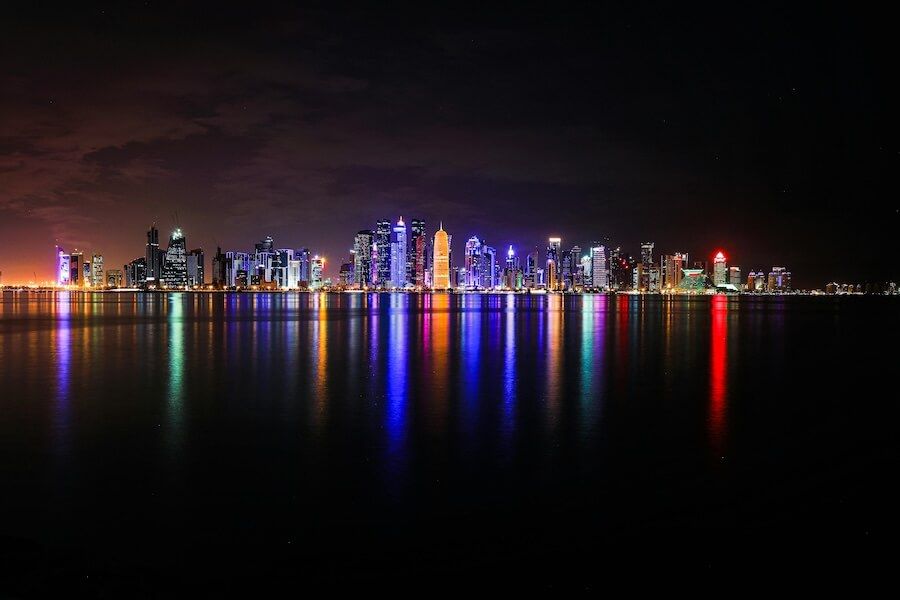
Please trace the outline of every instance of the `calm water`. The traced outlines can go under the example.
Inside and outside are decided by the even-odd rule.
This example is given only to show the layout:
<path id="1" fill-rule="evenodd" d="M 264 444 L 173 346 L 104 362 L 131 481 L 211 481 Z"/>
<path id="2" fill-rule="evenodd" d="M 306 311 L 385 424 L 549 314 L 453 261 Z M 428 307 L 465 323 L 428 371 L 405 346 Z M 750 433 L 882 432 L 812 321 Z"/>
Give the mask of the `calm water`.
<path id="1" fill-rule="evenodd" d="M 105 582 L 140 581 L 152 586 L 188 574 L 265 572 L 273 576 L 382 578 L 388 573 L 516 576 L 537 585 L 596 585 L 612 570 L 636 561 L 704 570 L 767 557 L 843 560 L 862 556 L 896 529 L 897 369 L 900 304 L 892 298 L 702 298 L 511 296 L 184 294 L 34 294 L 5 292 L 0 307 L 0 538 L 7 580 L 20 587 L 50 568 L 57 579 L 71 582 L 87 573 Z"/>

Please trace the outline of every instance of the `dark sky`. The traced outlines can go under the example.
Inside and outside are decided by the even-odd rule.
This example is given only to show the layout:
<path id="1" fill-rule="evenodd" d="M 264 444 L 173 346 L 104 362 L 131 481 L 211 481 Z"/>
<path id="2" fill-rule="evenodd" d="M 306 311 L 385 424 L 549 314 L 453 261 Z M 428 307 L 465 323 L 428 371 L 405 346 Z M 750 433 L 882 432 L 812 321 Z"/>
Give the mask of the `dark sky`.
<path id="1" fill-rule="evenodd" d="M 640 241 L 655 240 L 658 252 L 685 251 L 704 258 L 721 248 L 746 271 L 785 264 L 802 286 L 822 286 L 827 280 L 899 277 L 895 252 L 898 223 L 898 165 L 895 36 L 890 19 L 856 5 L 839 7 L 719 3 L 717 9 L 689 10 L 678 4 L 641 6 L 549 3 L 533 8 L 521 3 L 381 8 L 324 3 L 300 10 L 254 1 L 232 10 L 221 4 L 183 6 L 150 2 L 67 8 L 5 5 L 0 32 L 0 267 L 5 282 L 52 278 L 53 243 L 103 252 L 109 269 L 143 254 L 144 232 L 154 219 L 166 233 L 179 221 L 191 247 L 245 249 L 269 233 L 280 247 L 306 246 L 329 257 L 332 275 L 358 229 L 372 227 L 376 218 L 425 218 L 430 232 L 442 219 L 457 252 L 472 233 L 497 246 L 533 247 L 558 234 L 567 246 L 603 239 L 637 254 Z"/>

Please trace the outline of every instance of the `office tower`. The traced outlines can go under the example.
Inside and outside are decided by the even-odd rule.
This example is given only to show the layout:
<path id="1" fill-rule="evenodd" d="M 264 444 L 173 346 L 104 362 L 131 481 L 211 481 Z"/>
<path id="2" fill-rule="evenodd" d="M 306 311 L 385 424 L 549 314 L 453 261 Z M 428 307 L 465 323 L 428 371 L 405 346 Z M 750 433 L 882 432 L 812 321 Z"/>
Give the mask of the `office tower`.
<path id="1" fill-rule="evenodd" d="M 593 287 L 592 265 L 592 259 L 590 254 L 587 254 L 581 257 L 579 266 L 582 285 L 586 288 L 589 289 Z"/>
<path id="2" fill-rule="evenodd" d="M 83 257 L 82 253 L 76 250 L 70 254 L 70 262 L 69 260 L 70 270 L 69 285 L 79 285 L 82 281 L 82 274 L 81 261 Z"/>
<path id="3" fill-rule="evenodd" d="M 70 265 L 70 255 L 64 252 L 62 248 L 56 245 L 57 255 L 57 285 L 61 286 L 65 286 L 69 285 L 71 276 Z"/>
<path id="4" fill-rule="evenodd" d="M 511 244 L 507 251 L 506 256 L 505 267 L 503 273 L 502 287 L 513 290 L 521 289 L 523 282 L 522 272 L 520 268 L 519 259 L 514 250 Z"/>
<path id="5" fill-rule="evenodd" d="M 424 275 L 426 263 L 426 248 L 425 223 L 423 220 L 415 219 L 411 221 L 409 245 L 407 257 L 407 281 L 414 286 L 421 288 L 424 284 Z"/>
<path id="6" fill-rule="evenodd" d="M 121 288 L 123 285 L 123 270 L 113 269 L 115 270 L 106 270 L 106 277 L 105 281 L 106 287 L 113 288 Z"/>
<path id="7" fill-rule="evenodd" d="M 715 255 L 714 261 L 713 284 L 716 286 L 724 285 L 728 282 L 726 260 L 724 253 L 720 251 Z"/>
<path id="8" fill-rule="evenodd" d="M 372 252 L 376 233 L 372 230 L 360 230 L 356 235 L 354 239 L 353 253 L 354 267 L 354 286 L 359 289 L 367 288 L 373 282 L 371 277 L 372 257 Z"/>
<path id="9" fill-rule="evenodd" d="M 324 283 L 324 278 L 325 258 L 315 255 L 310 261 L 310 267 L 311 277 L 309 285 L 311 289 L 316 290 L 322 287 Z"/>
<path id="10" fill-rule="evenodd" d="M 338 284 L 341 289 L 347 289 L 355 284 L 354 277 L 354 263 L 351 256 L 351 261 L 341 263 L 338 274 Z"/>
<path id="11" fill-rule="evenodd" d="M 300 261 L 300 268 L 299 272 L 300 280 L 300 287 L 308 287 L 311 280 L 311 251 L 307 248 L 300 248 L 295 251 L 294 259 Z"/>
<path id="12" fill-rule="evenodd" d="M 551 237 L 548 241 L 548 245 L 546 255 L 546 266 L 547 290 L 556 290 L 562 286 L 558 281 L 559 268 L 561 256 L 561 238 L 557 237 Z"/>
<path id="13" fill-rule="evenodd" d="M 741 276 L 741 270 L 739 266 L 732 266 L 728 268 L 728 282 L 733 285 L 739 289 L 742 285 Z"/>
<path id="14" fill-rule="evenodd" d="M 441 223 L 438 231 L 435 233 L 433 243 L 434 250 L 433 254 L 434 258 L 433 263 L 433 288 L 436 290 L 445 290 L 450 289 L 451 285 L 450 278 L 450 254 L 449 237 L 446 231 L 443 230 Z"/>
<path id="15" fill-rule="evenodd" d="M 82 270 L 83 272 L 81 280 L 83 287 L 91 287 L 92 282 L 92 278 L 91 263 L 88 261 L 84 261 L 82 264 Z"/>
<path id="16" fill-rule="evenodd" d="M 607 266 L 606 251 L 605 247 L 601 244 L 597 244 L 591 248 L 590 260 L 591 272 L 591 286 L 596 289 L 604 290 L 609 287 Z"/>
<path id="17" fill-rule="evenodd" d="M 481 266 L 482 270 L 481 277 L 481 285 L 486 289 L 494 288 L 498 284 L 499 266 L 497 259 L 497 254 L 495 248 L 482 243 L 482 257 Z"/>
<path id="18" fill-rule="evenodd" d="M 125 270 L 126 284 L 130 287 L 140 287 L 146 284 L 146 257 L 140 257 L 133 260 L 127 265 L 125 265 Z"/>
<path id="19" fill-rule="evenodd" d="M 661 264 L 661 284 L 664 289 L 677 289 L 683 275 L 682 271 L 687 265 L 687 254 L 677 252 L 671 255 L 666 255 L 662 257 Z"/>
<path id="20" fill-rule="evenodd" d="M 768 283 L 767 287 L 769 292 L 776 292 L 781 293 L 791 291 L 791 273 L 784 267 L 772 267 L 772 269 L 768 276 Z"/>
<path id="21" fill-rule="evenodd" d="M 653 264 L 653 256 L 654 242 L 643 242 L 641 245 L 641 261 L 644 265 L 645 269 L 649 268 L 649 266 Z"/>
<path id="22" fill-rule="evenodd" d="M 464 264 L 465 276 L 461 285 L 468 289 L 479 289 L 482 285 L 481 277 L 483 272 L 482 264 L 483 262 L 482 244 L 477 236 L 473 236 L 466 242 Z"/>
<path id="23" fill-rule="evenodd" d="M 390 265 L 391 269 L 390 286 L 397 289 L 401 289 L 405 287 L 407 280 L 407 263 L 406 259 L 407 245 L 407 228 L 401 216 L 392 231 L 390 250 Z"/>
<path id="24" fill-rule="evenodd" d="M 213 258 L 212 265 L 212 284 L 215 289 L 220 289 L 226 286 L 227 277 L 226 274 L 227 263 L 226 256 L 221 252 L 221 247 L 217 247 L 216 253 Z"/>
<path id="25" fill-rule="evenodd" d="M 538 283 L 537 277 L 537 273 L 539 261 L 539 254 L 537 249 L 526 256 L 523 280 L 524 287 L 529 288 L 536 288 Z"/>
<path id="26" fill-rule="evenodd" d="M 187 257 L 187 284 L 191 287 L 202 287 L 205 282 L 205 257 L 202 249 L 198 248 L 190 251 Z"/>
<path id="27" fill-rule="evenodd" d="M 159 233 L 154 223 L 147 233 L 147 240 L 145 257 L 146 267 L 146 283 L 153 285 L 161 279 L 161 255 L 159 247 Z"/>
<path id="28" fill-rule="evenodd" d="M 385 289 L 390 287 L 391 277 L 391 223 L 387 220 L 381 220 L 376 223 L 375 236 L 375 242 L 378 257 L 377 280 L 377 286 Z"/>
<path id="29" fill-rule="evenodd" d="M 653 293 L 657 293 L 661 290 L 660 281 L 660 269 L 654 265 L 652 265 L 646 270 L 647 274 L 647 283 L 646 290 Z"/>
<path id="30" fill-rule="evenodd" d="M 226 259 L 226 287 L 239 288 L 244 288 L 249 285 L 250 261 L 250 257 L 249 253 L 228 251 L 225 255 Z"/>
<path id="31" fill-rule="evenodd" d="M 271 277 L 270 281 L 278 288 L 284 288 L 291 287 L 289 284 L 289 270 L 291 261 L 294 259 L 294 250 L 289 248 L 283 248 L 281 249 L 276 249 L 273 253 L 271 273 Z"/>
<path id="32" fill-rule="evenodd" d="M 187 273 L 187 261 L 186 240 L 180 228 L 176 228 L 170 236 L 168 246 L 165 252 L 162 267 L 160 280 L 164 287 L 173 288 L 182 288 L 186 287 L 188 282 Z"/>
<path id="33" fill-rule="evenodd" d="M 100 288 L 105 286 L 103 262 L 103 256 L 99 254 L 93 254 L 91 261 L 90 282 L 91 280 L 91 286 Z"/>

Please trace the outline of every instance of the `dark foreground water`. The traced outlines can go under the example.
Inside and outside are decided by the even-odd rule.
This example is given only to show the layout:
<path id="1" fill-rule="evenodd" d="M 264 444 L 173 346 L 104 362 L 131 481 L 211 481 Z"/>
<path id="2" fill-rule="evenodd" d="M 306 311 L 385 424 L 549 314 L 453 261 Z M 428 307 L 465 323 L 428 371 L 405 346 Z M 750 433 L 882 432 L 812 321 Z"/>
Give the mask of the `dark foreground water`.
<path id="1" fill-rule="evenodd" d="M 91 592 L 166 590 L 252 579 L 306 585 L 485 579 L 523 587 L 600 588 L 609 576 L 623 572 L 763 572 L 776 568 L 877 569 L 888 558 L 877 548 L 897 533 L 898 345 L 900 302 L 891 298 L 703 298 L 512 296 L 6 293 L 0 304 L 0 569 L 5 589 L 26 595 L 59 586 Z"/>

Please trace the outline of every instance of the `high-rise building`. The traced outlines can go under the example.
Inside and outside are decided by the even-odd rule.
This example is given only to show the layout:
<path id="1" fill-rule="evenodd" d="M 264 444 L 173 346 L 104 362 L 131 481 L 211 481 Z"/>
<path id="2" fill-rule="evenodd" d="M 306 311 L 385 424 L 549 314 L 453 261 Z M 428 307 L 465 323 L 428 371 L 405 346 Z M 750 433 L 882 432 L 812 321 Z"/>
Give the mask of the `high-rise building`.
<path id="1" fill-rule="evenodd" d="M 205 258 L 203 250 L 200 247 L 191 251 L 187 256 L 187 284 L 191 287 L 202 287 L 205 282 Z"/>
<path id="2" fill-rule="evenodd" d="M 108 270 L 106 272 L 105 286 L 109 288 L 121 288 L 123 285 L 123 271 L 118 269 Z"/>
<path id="3" fill-rule="evenodd" d="M 461 285 L 468 289 L 477 289 L 482 287 L 482 281 L 481 279 L 483 271 L 482 265 L 483 259 L 482 248 L 482 244 L 477 236 L 473 236 L 466 242 L 465 249 L 465 258 L 464 263 L 465 277 Z"/>
<path id="4" fill-rule="evenodd" d="M 391 287 L 398 289 L 404 288 L 407 282 L 407 262 L 406 258 L 407 248 L 407 228 L 401 216 L 392 231 L 390 251 L 391 253 Z"/>
<path id="5" fill-rule="evenodd" d="M 82 280 L 82 285 L 85 287 L 91 287 L 92 283 L 92 276 L 91 263 L 87 261 L 82 262 L 83 269 Z"/>
<path id="6" fill-rule="evenodd" d="M 225 287 L 227 279 L 226 273 L 227 263 L 226 256 L 221 252 L 221 247 L 217 247 L 216 253 L 213 258 L 212 265 L 212 284 L 214 288 L 219 289 Z"/>
<path id="7" fill-rule="evenodd" d="M 294 254 L 294 259 L 299 261 L 299 287 L 308 287 L 311 281 L 311 264 L 312 256 L 310 250 L 304 247 L 296 250 Z"/>
<path id="8" fill-rule="evenodd" d="M 523 284 L 523 279 L 518 256 L 516 255 L 512 245 L 510 245 L 506 254 L 505 268 L 503 274 L 502 288 L 517 290 L 522 288 Z"/>
<path id="9" fill-rule="evenodd" d="M 310 261 L 311 279 L 309 285 L 311 289 L 316 290 L 320 288 L 324 285 L 324 278 L 325 258 L 318 255 L 315 255 Z"/>
<path id="10" fill-rule="evenodd" d="M 146 281 L 148 285 L 154 285 L 161 279 L 161 254 L 159 246 L 159 233 L 154 223 L 147 233 L 147 240 L 145 257 L 146 269 Z"/>
<path id="11" fill-rule="evenodd" d="M 687 267 L 688 263 L 688 254 L 677 252 L 671 255 L 664 255 L 661 262 L 661 272 L 662 288 L 672 290 L 677 289 L 681 281 L 683 274 L 683 269 Z"/>
<path id="12" fill-rule="evenodd" d="M 445 290 L 450 289 L 451 285 L 450 278 L 450 254 L 449 237 L 446 231 L 443 230 L 441 222 L 439 230 L 435 233 L 433 242 L 434 252 L 433 273 L 432 277 L 433 281 L 433 288 L 436 290 Z"/>
<path id="13" fill-rule="evenodd" d="M 374 245 L 375 233 L 373 230 L 360 230 L 356 235 L 354 239 L 353 253 L 354 269 L 354 278 L 353 283 L 355 288 L 363 289 L 369 286 L 372 282 L 371 274 L 372 262 L 372 250 Z"/>
<path id="14" fill-rule="evenodd" d="M 653 264 L 653 251 L 655 246 L 654 242 L 643 242 L 641 245 L 641 261 L 644 265 L 644 268 L 647 269 Z"/>
<path id="15" fill-rule="evenodd" d="M 64 252 L 62 248 L 56 245 L 57 255 L 57 285 L 61 286 L 65 286 L 69 285 L 71 276 L 70 263 L 70 255 Z"/>
<path id="16" fill-rule="evenodd" d="M 739 266 L 732 266 L 728 268 L 728 282 L 733 285 L 737 288 L 740 289 L 742 285 L 741 277 L 742 279 L 741 270 Z"/>
<path id="17" fill-rule="evenodd" d="M 768 275 L 768 283 L 767 287 L 769 292 L 778 292 L 776 293 L 790 292 L 792 288 L 791 281 L 791 273 L 784 267 L 772 267 L 771 271 Z"/>
<path id="18" fill-rule="evenodd" d="M 581 281 L 584 288 L 589 289 L 593 287 L 592 258 L 590 254 L 584 254 L 580 261 L 580 267 Z"/>
<path id="19" fill-rule="evenodd" d="M 481 265 L 482 269 L 481 280 L 481 285 L 487 289 L 492 289 L 498 285 L 499 275 L 500 271 L 495 248 L 482 243 L 482 260 Z"/>
<path id="20" fill-rule="evenodd" d="M 259 242 L 255 244 L 255 253 L 272 253 L 274 250 L 274 240 L 271 236 L 267 236 Z"/>
<path id="21" fill-rule="evenodd" d="M 526 258 L 523 281 L 524 288 L 537 288 L 540 282 L 537 277 L 539 259 L 539 254 L 537 250 L 527 254 Z"/>
<path id="22" fill-rule="evenodd" d="M 422 289 L 424 285 L 426 262 L 426 251 L 425 222 L 419 219 L 415 219 L 411 221 L 409 246 L 407 258 L 408 270 L 407 281 L 411 284 Z"/>
<path id="23" fill-rule="evenodd" d="M 144 286 L 146 283 L 146 257 L 140 257 L 133 260 L 128 264 L 124 266 L 126 283 L 128 287 L 132 287 L 132 288 Z"/>
<path id="24" fill-rule="evenodd" d="M 234 288 L 245 288 L 249 286 L 250 280 L 251 261 L 249 252 L 236 252 L 230 251 L 225 253 L 226 259 L 226 286 Z"/>
<path id="25" fill-rule="evenodd" d="M 91 275 L 90 279 L 92 287 L 103 288 L 106 283 L 104 276 L 104 263 L 103 256 L 99 254 L 93 254 L 91 261 Z"/>
<path id="26" fill-rule="evenodd" d="M 559 270 L 561 255 L 561 238 L 557 237 L 551 237 L 548 241 L 548 245 L 546 255 L 546 267 L 545 271 L 546 279 L 546 285 L 548 290 L 555 290 L 561 288 L 561 282 L 558 281 Z"/>
<path id="27" fill-rule="evenodd" d="M 165 252 L 160 281 L 163 287 L 172 288 L 182 288 L 186 287 L 188 283 L 187 270 L 187 261 L 186 240 L 180 228 L 176 228 L 170 236 L 168 246 Z"/>
<path id="28" fill-rule="evenodd" d="M 376 286 L 385 289 L 390 287 L 391 281 L 391 223 L 387 220 L 380 220 L 376 223 L 375 236 L 376 253 L 378 258 L 378 264 L 376 273 L 377 277 Z"/>
<path id="29" fill-rule="evenodd" d="M 714 260 L 713 283 L 716 286 L 725 285 L 728 281 L 726 258 L 723 252 L 719 251 L 715 256 Z"/>
<path id="30" fill-rule="evenodd" d="M 591 264 L 591 287 L 600 290 L 604 290 L 609 287 L 606 252 L 606 248 L 601 244 L 597 244 L 592 247 L 590 256 Z"/>
<path id="31" fill-rule="evenodd" d="M 341 264 L 339 271 L 338 281 L 340 288 L 345 289 L 354 285 L 354 262 L 345 262 Z"/>
<path id="32" fill-rule="evenodd" d="M 76 250 L 71 253 L 69 262 L 70 268 L 70 272 L 69 285 L 83 285 L 83 277 L 82 262 L 83 254 Z"/>

